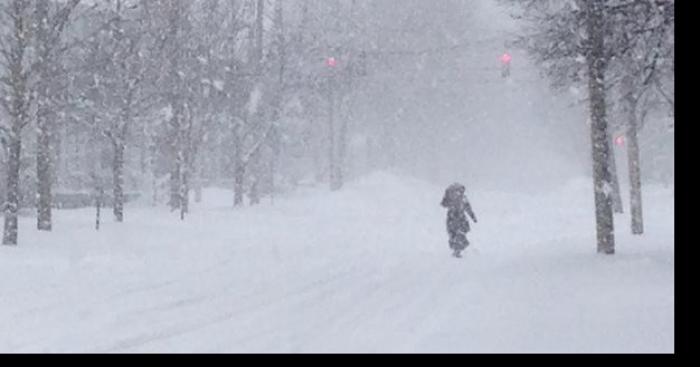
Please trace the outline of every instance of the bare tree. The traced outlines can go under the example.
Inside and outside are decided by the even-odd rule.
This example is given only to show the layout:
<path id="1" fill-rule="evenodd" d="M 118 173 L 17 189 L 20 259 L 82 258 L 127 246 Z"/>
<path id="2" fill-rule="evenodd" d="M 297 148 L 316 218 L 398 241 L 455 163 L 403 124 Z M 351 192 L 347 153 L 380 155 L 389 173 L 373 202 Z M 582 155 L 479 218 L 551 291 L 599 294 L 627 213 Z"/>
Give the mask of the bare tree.
<path id="1" fill-rule="evenodd" d="M 112 202 L 114 217 L 117 222 L 124 222 L 124 213 L 125 157 L 129 135 L 136 118 L 148 107 L 147 91 L 144 87 L 148 65 L 145 59 L 144 45 L 147 33 L 143 31 L 143 10 L 136 5 L 129 7 L 124 0 L 114 0 L 108 2 L 103 10 L 105 14 L 93 14 L 97 19 L 97 27 L 100 31 L 84 44 L 92 49 L 83 69 L 88 71 L 89 88 L 87 98 L 93 98 L 92 118 L 87 120 L 96 122 L 101 133 L 107 138 L 112 148 Z"/>
<path id="2" fill-rule="evenodd" d="M 644 233 L 642 202 L 642 177 L 641 172 L 639 134 L 653 100 L 666 100 L 673 108 L 673 101 L 666 95 L 658 82 L 663 75 L 673 74 L 673 46 L 674 2 L 643 1 L 628 3 L 623 21 L 619 22 L 616 33 L 617 37 L 616 41 L 622 51 L 617 60 L 615 72 L 621 76 L 617 94 L 622 100 L 622 111 L 626 137 L 630 186 L 631 230 L 633 234 L 640 235 Z"/>
<path id="3" fill-rule="evenodd" d="M 3 245 L 18 245 L 18 217 L 20 194 L 20 171 L 22 144 L 22 130 L 30 123 L 30 106 L 32 101 L 29 82 L 29 50 L 31 33 L 30 2 L 26 0 L 13 0 L 12 2 L 0 4 L 0 19 L 10 25 L 10 33 L 0 39 L 0 70 L 5 72 L 0 75 L 0 89 L 7 98 L 0 98 L 0 103 L 10 118 L 9 125 L 0 125 L 0 132 L 3 138 L 3 144 L 9 152 L 7 162 L 6 200 L 4 204 L 4 224 Z"/>
<path id="4" fill-rule="evenodd" d="M 524 11 L 522 17 L 528 21 L 525 36 L 521 37 L 520 43 L 535 56 L 550 77 L 555 87 L 561 87 L 587 79 L 593 168 L 594 197 L 598 252 L 608 254 L 615 253 L 613 206 L 614 186 L 611 163 L 612 153 L 610 141 L 611 136 L 608 122 L 606 77 L 612 53 L 609 41 L 606 45 L 606 36 L 609 30 L 612 13 L 607 0 L 578 1 L 573 2 L 539 1 L 526 1 L 518 3 Z"/>
<path id="5" fill-rule="evenodd" d="M 47 1 L 34 1 L 33 33 L 36 46 L 36 58 L 33 62 L 33 67 L 36 71 L 36 82 L 32 89 L 36 96 L 37 109 L 36 114 L 37 134 L 37 228 L 41 231 L 51 231 L 52 227 L 51 211 L 52 207 L 52 196 L 53 170 L 51 149 L 52 137 L 55 127 L 56 114 L 51 105 L 51 95 L 50 91 L 51 83 L 59 76 L 57 72 L 61 57 L 65 54 L 66 48 L 62 46 L 62 39 L 64 31 L 70 20 L 72 12 L 79 4 L 81 0 L 71 0 L 63 4 L 52 4 Z"/>
<path id="6" fill-rule="evenodd" d="M 587 79 L 588 83 L 592 140 L 598 248 L 603 253 L 614 254 L 614 243 L 612 209 L 622 210 L 613 152 L 611 145 L 612 138 L 608 119 L 612 96 L 621 96 L 625 120 L 622 124 L 627 134 L 631 190 L 631 207 L 634 233 L 642 233 L 641 212 L 641 175 L 639 171 L 638 116 L 638 102 L 657 78 L 660 61 L 668 54 L 669 36 L 668 28 L 673 24 L 673 2 L 654 0 L 643 1 L 625 0 L 620 1 L 602 0 L 564 2 L 527 0 L 514 3 L 524 10 L 521 17 L 527 20 L 526 34 L 520 41 L 537 59 L 551 78 L 555 87 L 561 87 Z M 619 94 L 611 93 L 618 86 Z"/>

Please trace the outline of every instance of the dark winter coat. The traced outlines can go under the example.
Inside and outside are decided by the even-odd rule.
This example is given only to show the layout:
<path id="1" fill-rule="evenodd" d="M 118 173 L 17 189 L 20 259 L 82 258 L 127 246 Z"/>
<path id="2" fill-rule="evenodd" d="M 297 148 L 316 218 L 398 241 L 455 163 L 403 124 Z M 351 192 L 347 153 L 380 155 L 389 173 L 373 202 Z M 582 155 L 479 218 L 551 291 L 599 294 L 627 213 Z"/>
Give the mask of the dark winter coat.
<path id="1" fill-rule="evenodd" d="M 467 213 L 476 224 L 477 220 L 472 208 L 465 195 L 465 187 L 460 184 L 454 184 L 447 189 L 443 198 L 441 205 L 448 209 L 447 218 L 447 231 L 450 237 L 450 248 L 457 250 L 464 250 L 469 244 L 466 238 L 466 234 L 471 230 L 467 217 Z"/>

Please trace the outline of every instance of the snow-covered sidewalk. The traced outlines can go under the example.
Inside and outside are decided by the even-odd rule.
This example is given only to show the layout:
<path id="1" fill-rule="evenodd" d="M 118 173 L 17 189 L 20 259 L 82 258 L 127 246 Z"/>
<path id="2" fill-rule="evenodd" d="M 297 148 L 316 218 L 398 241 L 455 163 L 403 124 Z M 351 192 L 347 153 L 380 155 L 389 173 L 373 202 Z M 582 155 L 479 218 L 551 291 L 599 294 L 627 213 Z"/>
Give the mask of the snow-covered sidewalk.
<path id="1" fill-rule="evenodd" d="M 580 180 L 547 195 L 531 196 L 485 191 L 467 192 L 479 219 L 469 237 L 473 244 L 461 261 L 450 257 L 444 225 L 445 211 L 438 205 L 444 188 L 388 174 L 374 174 L 333 195 L 320 188 L 252 208 L 231 210 L 232 194 L 222 190 L 209 190 L 184 223 L 164 208 L 129 207 L 122 226 L 107 220 L 100 232 L 93 231 L 93 210 L 56 211 L 54 233 L 36 233 L 32 217 L 21 221 L 19 248 L 0 247 L 0 352 L 673 352 L 674 339 L 674 224 L 672 191 L 655 187 L 645 188 L 645 208 L 648 235 L 639 239 L 628 234 L 628 216 L 617 216 L 618 254 L 613 257 L 596 256 L 592 196 L 587 180 Z"/>

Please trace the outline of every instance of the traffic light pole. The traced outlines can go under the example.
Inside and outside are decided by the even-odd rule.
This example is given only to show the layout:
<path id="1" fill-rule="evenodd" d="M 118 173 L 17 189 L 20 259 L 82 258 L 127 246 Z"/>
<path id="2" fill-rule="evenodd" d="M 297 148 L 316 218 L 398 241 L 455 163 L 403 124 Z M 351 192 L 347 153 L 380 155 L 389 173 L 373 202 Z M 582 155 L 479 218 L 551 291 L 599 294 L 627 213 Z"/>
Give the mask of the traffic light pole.
<path id="1" fill-rule="evenodd" d="M 328 150 L 329 158 L 329 182 L 331 191 L 337 191 L 336 163 L 337 165 L 335 154 L 335 109 L 334 102 L 335 98 L 334 87 L 335 87 L 333 70 L 328 81 L 328 113 L 329 135 L 329 152 Z"/>

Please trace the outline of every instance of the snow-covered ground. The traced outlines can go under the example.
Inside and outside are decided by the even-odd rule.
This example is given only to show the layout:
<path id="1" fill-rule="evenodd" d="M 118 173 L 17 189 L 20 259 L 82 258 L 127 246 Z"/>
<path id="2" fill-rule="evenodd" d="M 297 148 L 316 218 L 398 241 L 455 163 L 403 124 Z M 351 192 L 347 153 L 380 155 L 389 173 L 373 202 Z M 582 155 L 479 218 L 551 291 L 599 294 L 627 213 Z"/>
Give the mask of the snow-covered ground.
<path id="1" fill-rule="evenodd" d="M 123 226 L 107 220 L 99 234 L 93 230 L 93 210 L 56 211 L 54 233 L 36 233 L 32 217 L 22 220 L 19 248 L 0 247 L 0 352 L 674 352 L 674 232 L 673 189 L 645 187 L 647 235 L 639 239 L 628 234 L 628 216 L 617 217 L 618 255 L 606 258 L 595 254 L 592 189 L 588 180 L 575 181 L 558 191 L 538 196 L 486 191 L 467 192 L 479 219 L 470 236 L 473 244 L 461 261 L 450 257 L 444 225 L 445 212 L 438 204 L 445 188 L 390 174 L 376 174 L 349 185 L 344 191 L 333 194 L 319 188 L 252 208 L 231 210 L 232 194 L 222 190 L 209 190 L 184 224 L 164 208 L 130 207 Z"/>

